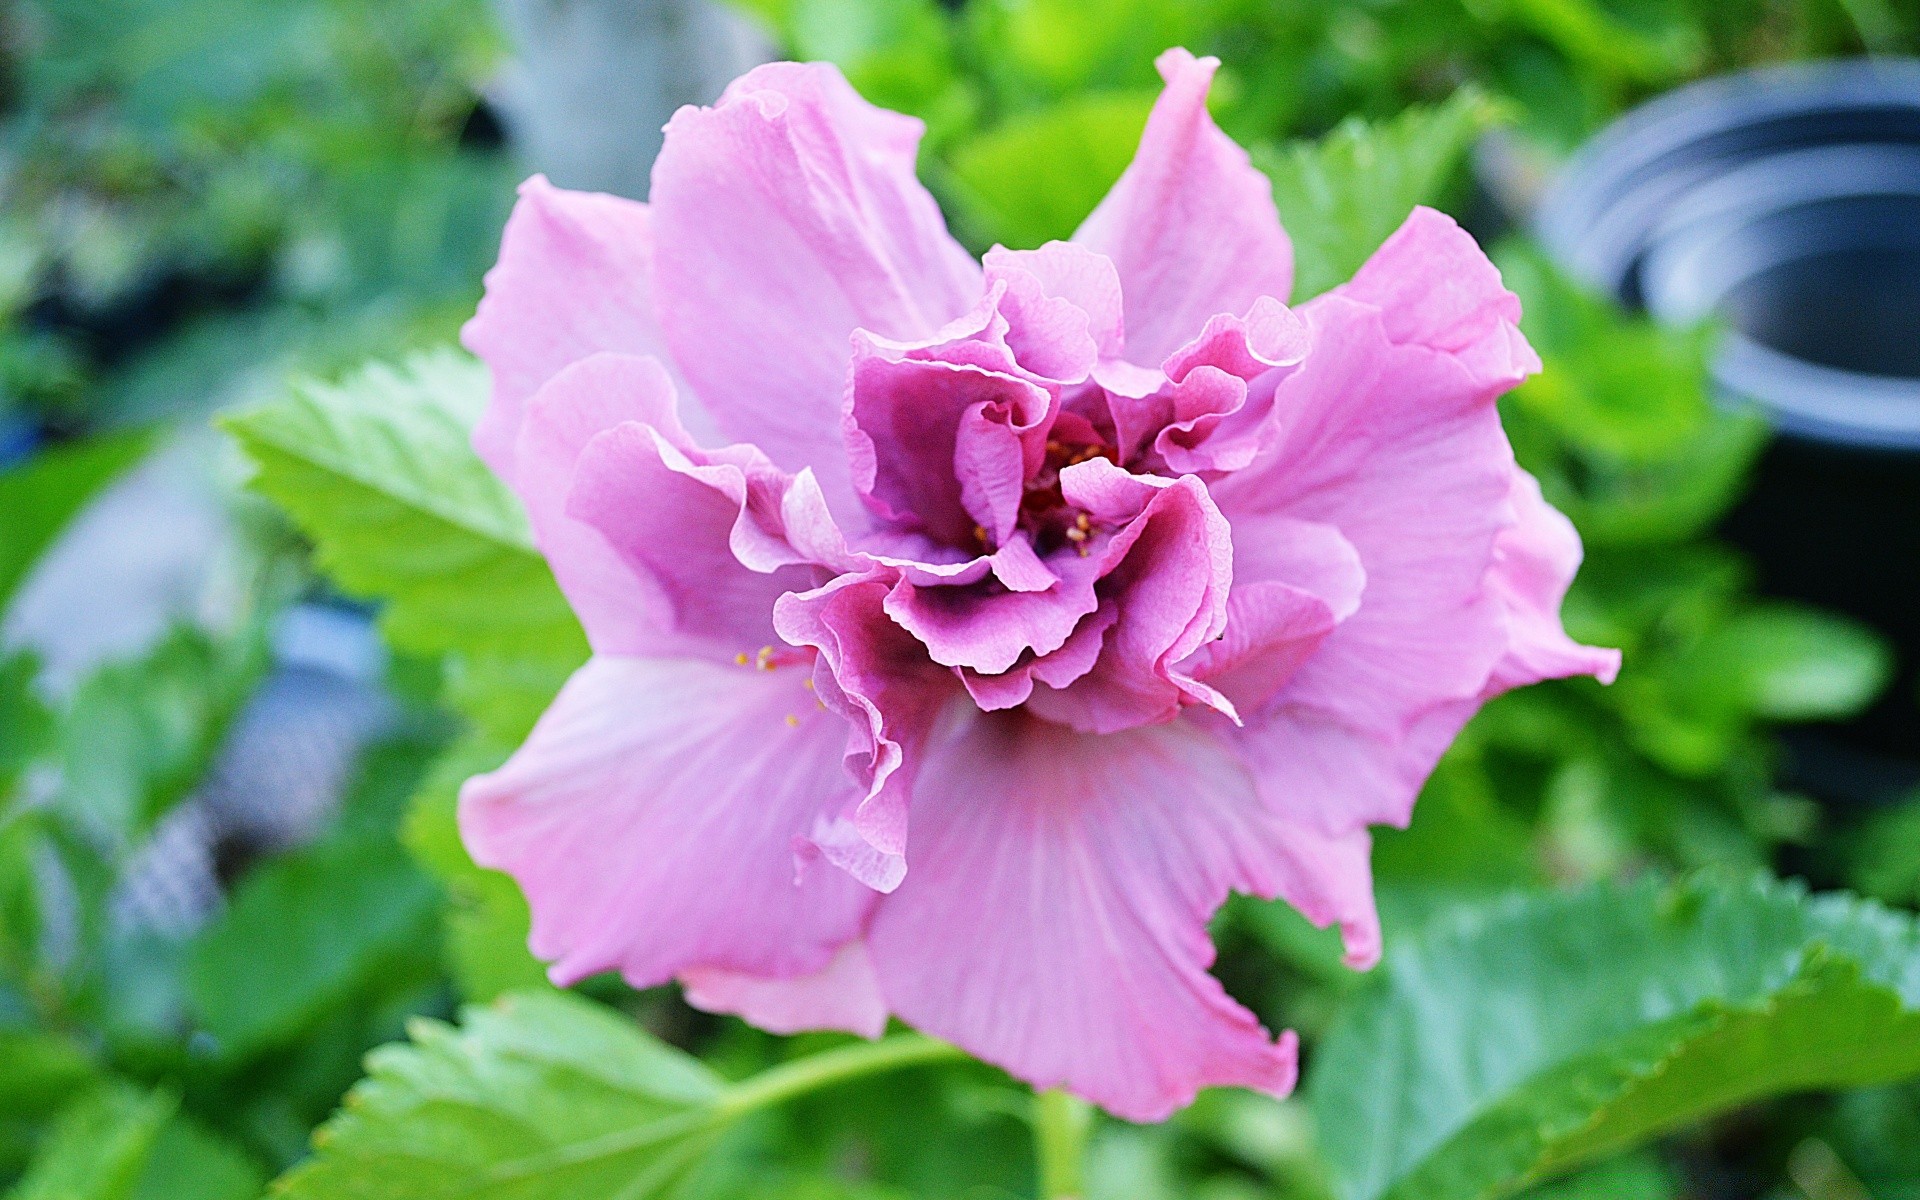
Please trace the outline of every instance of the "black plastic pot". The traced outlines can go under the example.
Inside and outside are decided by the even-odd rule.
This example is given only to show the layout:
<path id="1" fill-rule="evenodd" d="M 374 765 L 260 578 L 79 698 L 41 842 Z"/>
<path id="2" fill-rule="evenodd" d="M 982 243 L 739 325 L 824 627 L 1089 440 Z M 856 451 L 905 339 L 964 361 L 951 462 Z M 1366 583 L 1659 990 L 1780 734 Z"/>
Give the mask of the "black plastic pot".
<path id="1" fill-rule="evenodd" d="M 1875 709 L 1831 735 L 1796 736 L 1798 783 L 1836 800 L 1877 798 L 1920 779 L 1920 707 L 1915 704 L 1920 660 L 1920 61 L 1883 59 L 1793 65 L 1711 80 L 1672 92 L 1621 118 L 1574 156 L 1535 214 L 1536 229 L 1552 255 L 1577 276 L 1660 317 L 1684 323 L 1715 315 L 1727 328 L 1712 373 L 1727 402 L 1759 407 L 1782 433 L 1762 459 L 1752 491 L 1723 526 L 1725 535 L 1752 555 L 1763 590 L 1856 615 L 1889 635 L 1901 659 L 1898 677 Z"/>

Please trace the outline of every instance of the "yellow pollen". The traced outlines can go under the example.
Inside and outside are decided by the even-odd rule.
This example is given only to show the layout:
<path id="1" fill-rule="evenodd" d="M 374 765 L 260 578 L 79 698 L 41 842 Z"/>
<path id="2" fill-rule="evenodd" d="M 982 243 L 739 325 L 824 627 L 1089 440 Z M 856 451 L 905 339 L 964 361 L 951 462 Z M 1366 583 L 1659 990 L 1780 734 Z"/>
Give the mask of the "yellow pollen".
<path id="1" fill-rule="evenodd" d="M 1089 515 L 1085 512 L 1081 512 L 1076 516 L 1075 527 L 1079 530 L 1084 533 L 1090 530 L 1090 520 Z"/>
<path id="2" fill-rule="evenodd" d="M 803 681 L 803 687 L 810 691 L 814 689 L 814 681 L 810 678 L 808 678 Z"/>
<path id="3" fill-rule="evenodd" d="M 737 665 L 744 666 L 748 664 L 749 660 L 748 654 L 744 652 L 740 652 L 735 657 L 735 661 Z"/>
<path id="4" fill-rule="evenodd" d="M 784 719 L 789 727 L 797 727 L 800 722 L 798 715 L 788 714 Z"/>
<path id="5" fill-rule="evenodd" d="M 755 656 L 755 665 L 762 670 L 772 670 L 771 658 L 774 652 L 772 645 L 760 647 Z"/>

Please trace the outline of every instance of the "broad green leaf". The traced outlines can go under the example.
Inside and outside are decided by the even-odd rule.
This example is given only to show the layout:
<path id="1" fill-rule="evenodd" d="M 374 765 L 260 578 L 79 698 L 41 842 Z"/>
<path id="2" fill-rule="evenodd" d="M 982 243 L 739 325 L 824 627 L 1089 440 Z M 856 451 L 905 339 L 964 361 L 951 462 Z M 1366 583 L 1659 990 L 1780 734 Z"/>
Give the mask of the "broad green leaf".
<path id="1" fill-rule="evenodd" d="M 112 435 L 44 450 L 23 464 L 0 473 L 0 590 L 0 613 L 34 562 L 92 496 L 140 457 L 152 442 L 147 430 Z"/>
<path id="2" fill-rule="evenodd" d="M 1766 720 L 1803 721 L 1847 717 L 1871 702 L 1888 682 L 1892 669 L 1891 653 L 1885 642 L 1867 627 L 1838 616 L 1787 604 L 1765 604 L 1743 611 L 1708 636 L 1693 663 L 1720 675 L 1748 710 Z"/>
<path id="3" fill-rule="evenodd" d="M 77 1101 L 63 1113 L 40 1146 L 24 1177 L 9 1195 L 9 1200 L 136 1200 L 136 1190 L 156 1141 L 177 1106 L 177 1097 L 161 1092 L 146 1093 L 118 1083 L 100 1088 Z"/>
<path id="4" fill-rule="evenodd" d="M 1479 92 L 1464 88 L 1438 107 L 1409 109 L 1388 121 L 1373 124 L 1352 117 L 1321 139 L 1256 151 L 1255 162 L 1272 178 L 1275 204 L 1293 245 L 1295 257 L 1294 301 L 1309 299 L 1347 280 L 1417 206 L 1441 204 L 1465 153 L 1477 135 L 1499 116 L 1499 110 Z"/>
<path id="5" fill-rule="evenodd" d="M 1619 1157 L 1526 1192 L 1522 1200 L 1677 1200 L 1681 1193 L 1672 1173 L 1651 1154 L 1643 1152 Z"/>
<path id="6" fill-rule="evenodd" d="M 998 242 L 1014 248 L 1032 248 L 1052 239 L 1068 238 L 1119 177 L 1131 159 L 1157 92 L 1089 93 L 982 132 L 954 146 L 948 161 L 950 191 L 957 194 L 961 217 L 976 241 L 986 244 Z"/>
<path id="7" fill-rule="evenodd" d="M 158 1131 L 132 1194 L 132 1200 L 256 1200 L 268 1181 L 264 1171 L 235 1146 L 184 1114 L 177 1114 Z"/>
<path id="8" fill-rule="evenodd" d="M 1920 1073 L 1920 930 L 1913 919 L 1843 895 L 1811 897 L 1795 887 L 1756 879 L 1746 883 L 1700 880 L 1669 888 L 1651 882 L 1554 895 L 1520 893 L 1489 904 L 1460 908 L 1420 938 L 1397 944 L 1316 1055 L 1307 1089 L 1327 1154 L 1345 1200 L 1456 1200 L 1500 1196 L 1748 1101 L 1792 1091 L 1880 1084 Z"/>
<path id="9" fill-rule="evenodd" d="M 1913 906 L 1920 903 L 1920 792 L 1910 792 L 1896 804 L 1869 815 L 1846 841 L 1849 881 L 1857 890 L 1884 902 Z"/>
<path id="10" fill-rule="evenodd" d="M 439 891 L 390 836 L 340 836 L 266 862 L 244 877 L 225 911 L 195 937 L 185 977 L 190 1001 L 205 1030 L 216 1040 L 223 1055 L 237 1058 L 295 1037 L 332 1008 L 395 975 L 412 977 L 432 970 L 431 932 Z"/>
<path id="11" fill-rule="evenodd" d="M 1650 29 L 1623 22 L 1594 0 L 1505 0 L 1502 5 L 1515 20 L 1559 48 L 1570 59 L 1604 77 L 1646 84 L 1670 83 L 1697 68 L 1706 48 L 1700 30 L 1680 17 Z"/>
<path id="12" fill-rule="evenodd" d="M 290 398 L 228 418 L 225 423 L 259 467 L 253 486 L 282 506 L 316 545 L 319 564 L 355 595 L 384 600 L 382 626 L 397 649 L 420 654 L 496 652 L 575 665 L 586 657 L 585 642 L 544 561 L 533 548 L 524 513 L 513 496 L 472 452 L 467 436 L 488 395 L 485 371 L 477 362 L 449 351 L 414 356 L 399 367 L 371 366 L 337 384 L 306 383 Z"/>
<path id="13" fill-rule="evenodd" d="M 458 789 L 469 776 L 497 767 L 508 756 L 508 747 L 476 736 L 455 744 L 437 761 L 411 803 L 403 838 L 415 857 L 438 877 L 448 896 L 443 912 L 446 957 L 462 996 L 470 1002 L 488 1001 L 509 990 L 541 987 L 545 982 L 545 969 L 529 952 L 530 913 L 517 884 L 505 874 L 474 865 L 461 840 L 456 817 Z"/>
<path id="14" fill-rule="evenodd" d="M 4 812 L 13 784 L 27 764 L 52 745 L 55 735 L 55 724 L 52 716 L 35 690 L 34 682 L 38 672 L 38 662 L 32 655 L 0 653 L 0 812 Z"/>
<path id="15" fill-rule="evenodd" d="M 625 1016 L 574 995 L 550 990 L 509 994 L 489 1006 L 467 1008 L 459 1029 L 423 1019 L 412 1026 L 412 1042 L 384 1047 L 369 1056 L 369 1076 L 352 1090 L 340 1112 L 316 1133 L 314 1156 L 281 1179 L 275 1194 L 290 1200 L 439 1200 L 484 1195 L 493 1200 L 646 1200 L 671 1194 L 737 1118 L 829 1083 L 873 1071 L 956 1057 L 950 1046 L 911 1036 L 833 1049 L 783 1064 L 741 1083 L 729 1084 L 697 1060 L 652 1038 Z"/>

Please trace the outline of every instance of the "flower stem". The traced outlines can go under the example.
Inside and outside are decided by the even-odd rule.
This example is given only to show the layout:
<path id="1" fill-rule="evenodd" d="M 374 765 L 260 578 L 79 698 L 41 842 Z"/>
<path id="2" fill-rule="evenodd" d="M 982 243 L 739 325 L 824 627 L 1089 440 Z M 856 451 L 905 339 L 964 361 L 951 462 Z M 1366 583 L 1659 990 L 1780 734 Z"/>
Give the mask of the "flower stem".
<path id="1" fill-rule="evenodd" d="M 1035 1094 L 1032 1117 L 1039 1174 L 1041 1200 L 1076 1200 L 1083 1195 L 1083 1155 L 1093 1122 L 1094 1112 L 1090 1104 L 1061 1090 L 1050 1090 Z"/>
<path id="2" fill-rule="evenodd" d="M 916 1034 L 901 1034 L 878 1041 L 852 1044 L 790 1061 L 762 1072 L 728 1090 L 718 1106 L 730 1116 L 781 1102 L 809 1091 L 868 1074 L 929 1063 L 952 1061 L 964 1058 L 964 1053 L 952 1045 Z"/>

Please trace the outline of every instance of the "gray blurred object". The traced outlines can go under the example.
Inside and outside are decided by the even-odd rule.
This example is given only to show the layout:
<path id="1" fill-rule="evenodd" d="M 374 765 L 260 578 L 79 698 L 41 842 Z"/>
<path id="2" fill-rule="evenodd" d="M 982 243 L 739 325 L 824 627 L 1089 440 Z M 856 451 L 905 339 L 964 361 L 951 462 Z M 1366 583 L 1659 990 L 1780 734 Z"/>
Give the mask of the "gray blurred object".
<path id="1" fill-rule="evenodd" d="M 665 122 L 681 105 L 710 103 L 734 77 L 771 56 L 772 49 L 764 34 L 742 15 L 713 0 L 495 0 L 513 45 L 513 59 L 498 81 L 494 98 L 516 151 L 531 170 L 543 172 L 558 186 L 644 198 Z"/>
<path id="2" fill-rule="evenodd" d="M 237 849 L 247 856 L 300 844 L 317 836 L 336 812 L 368 744 L 392 728 L 397 713 L 381 685 L 385 651 L 368 617 L 331 605 L 303 604 L 284 612 L 272 635 L 274 667 L 235 720 L 200 787 L 168 814 L 130 865 L 115 901 L 115 918 L 125 925 L 179 937 L 198 927 L 221 903 L 221 854 Z"/>
<path id="3" fill-rule="evenodd" d="M 1713 370 L 1725 395 L 1758 405 L 1787 433 L 1843 445 L 1920 450 L 1920 61 L 1864 59 L 1774 67 L 1705 81 L 1662 96 L 1621 118 L 1578 152 L 1542 199 L 1534 222 L 1549 252 L 1575 275 L 1667 321 L 1683 324 L 1718 316 L 1729 326 Z"/>

